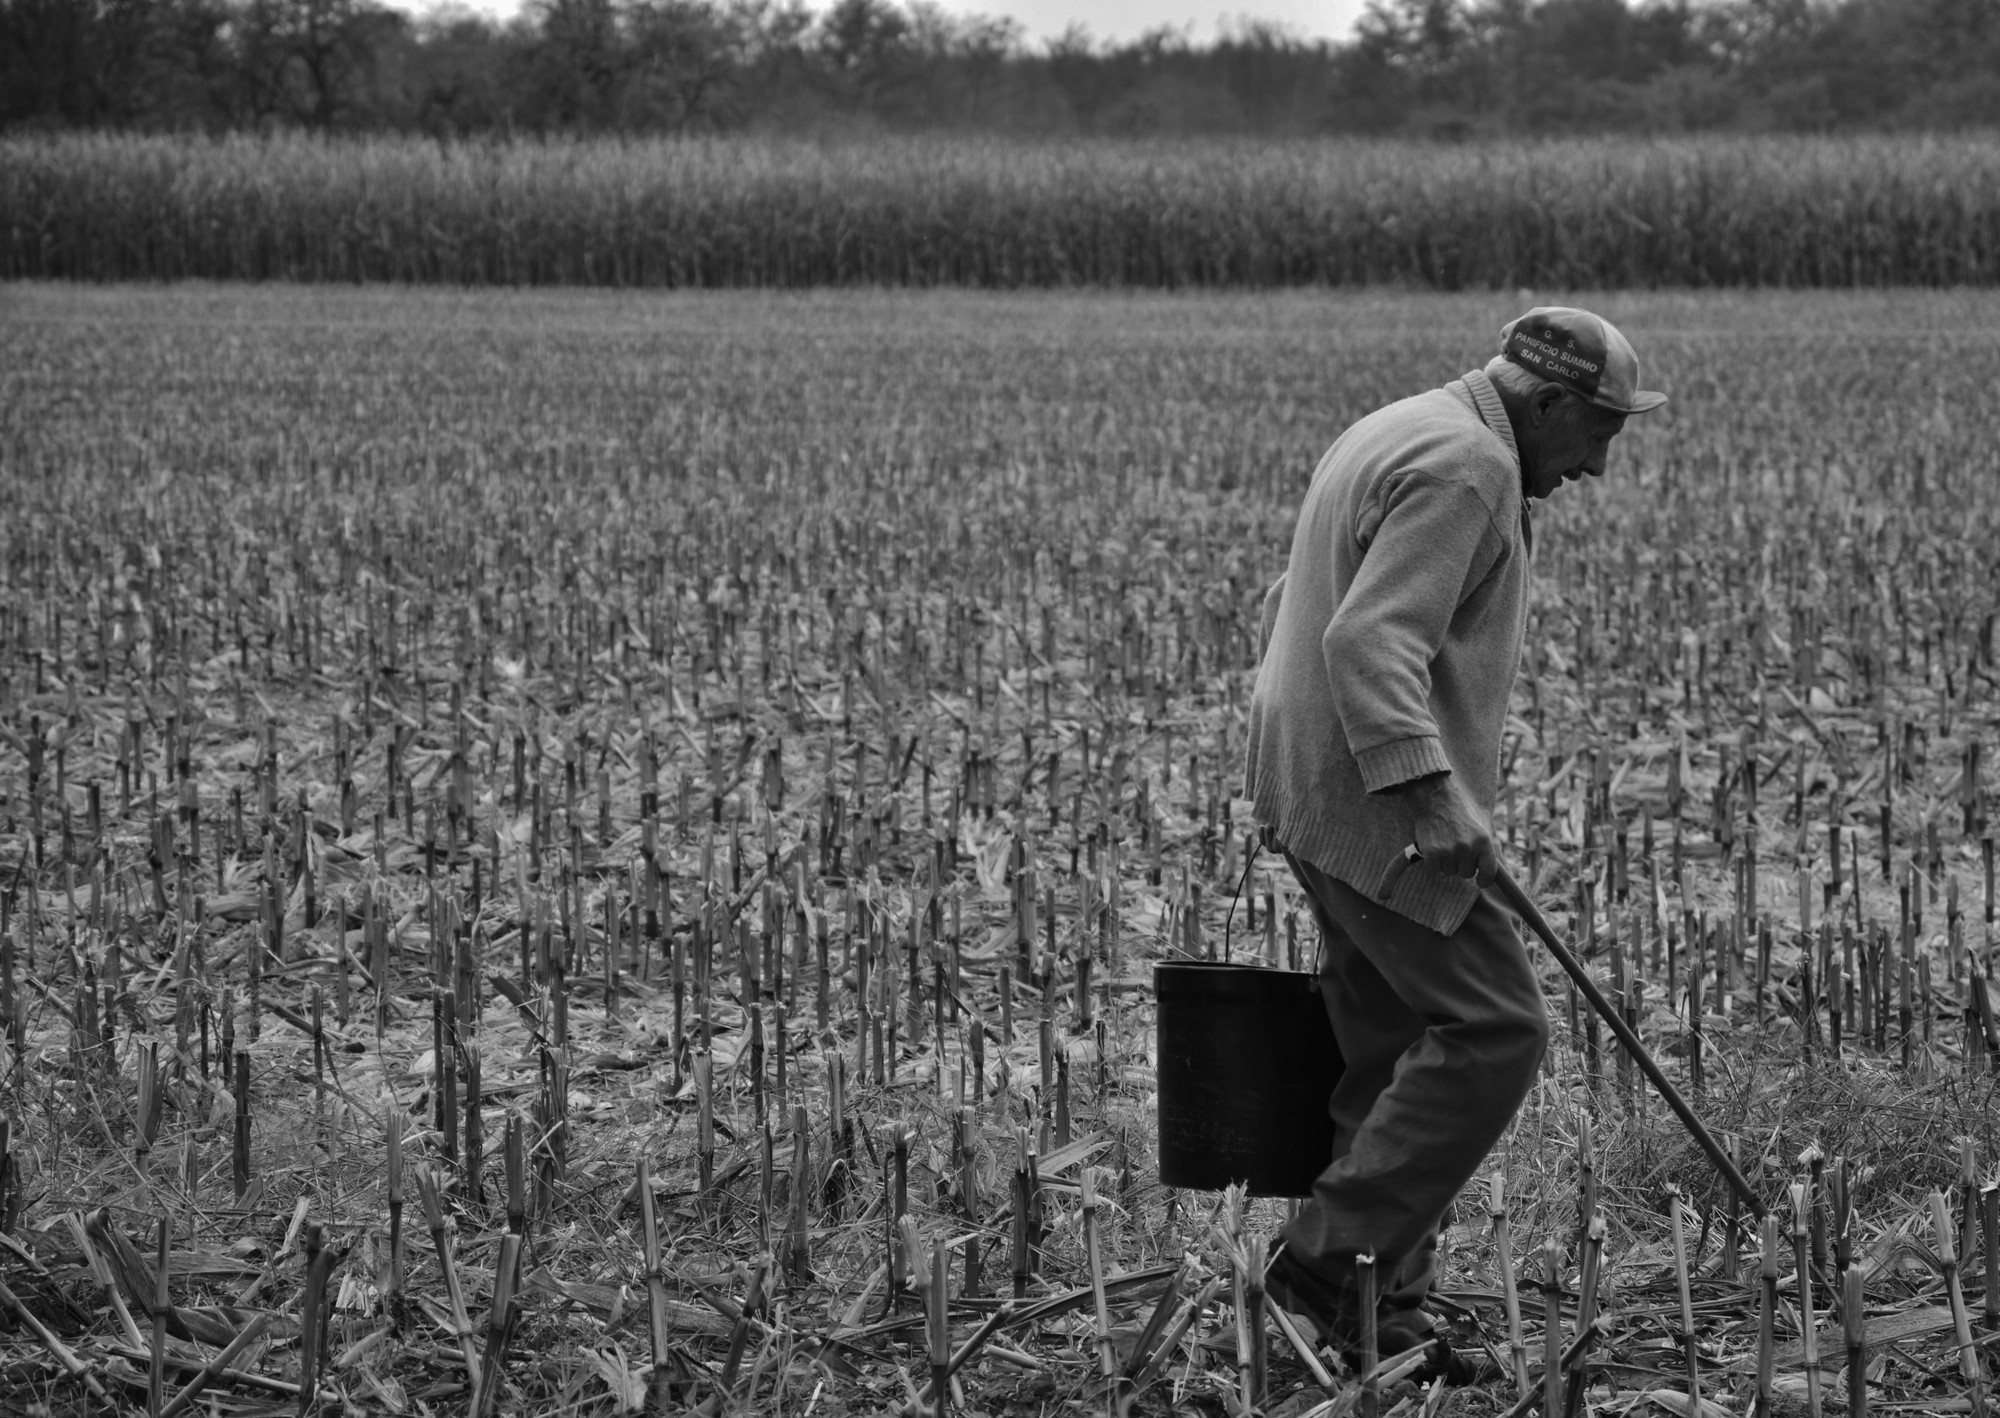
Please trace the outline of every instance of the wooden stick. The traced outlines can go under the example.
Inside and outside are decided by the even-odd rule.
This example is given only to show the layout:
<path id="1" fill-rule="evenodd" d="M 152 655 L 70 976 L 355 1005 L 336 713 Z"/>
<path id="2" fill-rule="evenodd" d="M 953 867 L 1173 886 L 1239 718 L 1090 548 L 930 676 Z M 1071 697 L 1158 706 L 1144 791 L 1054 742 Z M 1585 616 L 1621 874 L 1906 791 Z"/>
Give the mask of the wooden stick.
<path id="1" fill-rule="evenodd" d="M 1766 1209 L 1733 1161 L 1667 1077 L 1618 1010 L 1614 1008 L 1572 952 L 1562 944 L 1537 907 L 1503 868 L 1495 882 L 1509 903 L 1527 923 L 1597 1013 L 1601 1015 L 1709 1159 L 1723 1175 L 1733 1193 L 1752 1214 L 1761 1217 Z"/>

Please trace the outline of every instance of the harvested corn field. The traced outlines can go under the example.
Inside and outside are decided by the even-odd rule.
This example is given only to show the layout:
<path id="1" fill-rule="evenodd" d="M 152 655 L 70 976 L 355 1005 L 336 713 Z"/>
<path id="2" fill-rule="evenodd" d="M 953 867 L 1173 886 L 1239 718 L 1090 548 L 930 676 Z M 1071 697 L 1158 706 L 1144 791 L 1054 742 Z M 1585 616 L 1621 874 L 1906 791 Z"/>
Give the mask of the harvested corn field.
<path id="1" fill-rule="evenodd" d="M 1538 510 L 1536 590 L 1497 823 L 1507 860 L 1747 1174 L 1771 1222 L 1740 1207 L 1553 967 L 1544 973 L 1556 1037 L 1540 1084 L 1445 1234 L 1454 1343 L 1488 1369 L 1466 1389 L 1356 1373 L 1259 1306 L 1252 1255 L 1287 1203 L 1167 1190 L 1158 1180 L 1152 965 L 1222 955 L 1311 968 L 1315 926 L 1237 796 L 1261 591 L 1282 565 L 1300 490 L 1325 444 L 1364 411 L 1481 363 L 1522 299 L 1402 295 L 575 294 L 14 286 L 0 293 L 0 893 L 2 1406 L 8 1411 L 703 1413 L 1501 1413 L 1530 1403 L 1802 1412 L 1837 1404 L 1976 1414 L 2000 1293 L 1993 1187 L 1992 850 L 1998 307 L 1982 295 L 1670 295 L 1603 298 L 1675 402 L 1621 440 L 1611 475 Z"/>

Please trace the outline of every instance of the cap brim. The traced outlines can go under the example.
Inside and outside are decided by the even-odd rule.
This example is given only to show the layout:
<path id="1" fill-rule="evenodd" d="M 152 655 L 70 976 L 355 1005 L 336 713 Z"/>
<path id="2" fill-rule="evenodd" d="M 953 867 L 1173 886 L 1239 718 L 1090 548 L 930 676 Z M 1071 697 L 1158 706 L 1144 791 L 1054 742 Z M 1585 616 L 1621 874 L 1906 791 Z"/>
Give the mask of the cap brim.
<path id="1" fill-rule="evenodd" d="M 1643 413 L 1657 409 L 1668 401 L 1668 397 L 1665 393 L 1657 391 L 1639 391 L 1628 404 L 1622 405 L 1601 400 L 1597 401 L 1602 406 L 1622 413 L 1631 414 Z"/>

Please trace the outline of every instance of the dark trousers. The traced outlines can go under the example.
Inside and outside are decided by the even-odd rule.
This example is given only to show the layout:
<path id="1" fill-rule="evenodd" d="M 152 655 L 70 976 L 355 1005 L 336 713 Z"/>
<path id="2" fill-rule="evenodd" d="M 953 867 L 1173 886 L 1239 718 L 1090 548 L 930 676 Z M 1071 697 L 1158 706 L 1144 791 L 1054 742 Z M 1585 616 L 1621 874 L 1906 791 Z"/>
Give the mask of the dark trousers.
<path id="1" fill-rule="evenodd" d="M 1305 891 L 1325 940 L 1319 982 L 1346 1068 L 1328 1103 L 1335 1128 L 1333 1159 L 1282 1238 L 1291 1257 L 1337 1285 L 1352 1286 L 1354 1256 L 1372 1251 L 1384 1310 L 1412 1309 L 1422 1301 L 1434 1281 L 1438 1226 L 1446 1209 L 1498 1140 L 1531 1087 L 1546 1046 L 1548 1029 L 1541 991 L 1511 914 L 1491 890 L 1481 894 L 1458 931 L 1448 937 L 1399 915 L 1287 852 L 1293 873 Z"/>

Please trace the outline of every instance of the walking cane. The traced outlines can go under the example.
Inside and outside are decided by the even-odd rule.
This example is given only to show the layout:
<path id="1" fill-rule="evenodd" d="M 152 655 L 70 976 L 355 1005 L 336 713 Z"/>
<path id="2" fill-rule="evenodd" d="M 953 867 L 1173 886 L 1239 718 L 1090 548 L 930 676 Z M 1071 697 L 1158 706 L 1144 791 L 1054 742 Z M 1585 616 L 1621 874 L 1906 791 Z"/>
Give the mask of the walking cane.
<path id="1" fill-rule="evenodd" d="M 1751 1214 L 1761 1220 L 1767 1209 L 1730 1157 L 1657 1064 L 1634 1031 L 1599 988 L 1576 956 L 1560 942 L 1544 916 L 1503 865 L 1498 868 L 1494 882 L 1509 904 L 1526 923 L 1612 1031 Z M 1376 895 L 1385 900 L 1404 871 L 1422 855 L 1412 843 L 1389 869 Z"/>

